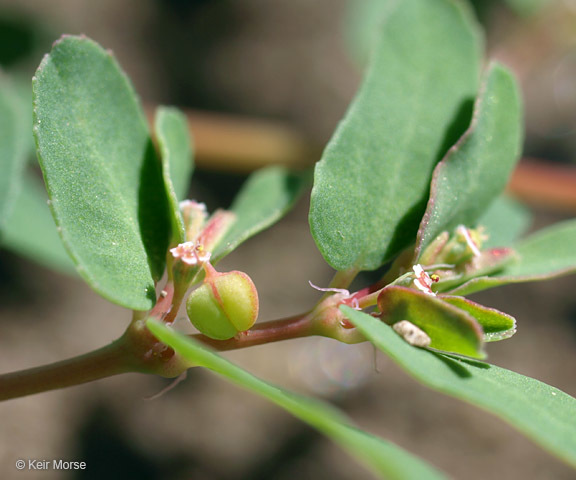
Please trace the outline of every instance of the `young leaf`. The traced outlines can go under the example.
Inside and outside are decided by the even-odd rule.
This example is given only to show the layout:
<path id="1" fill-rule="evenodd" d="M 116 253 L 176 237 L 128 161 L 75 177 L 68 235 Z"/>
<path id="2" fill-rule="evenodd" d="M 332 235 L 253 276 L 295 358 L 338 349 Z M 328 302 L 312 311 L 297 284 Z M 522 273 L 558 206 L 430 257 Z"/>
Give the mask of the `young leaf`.
<path id="1" fill-rule="evenodd" d="M 474 302 L 463 297 L 457 296 L 442 295 L 440 298 L 444 301 L 466 312 L 476 319 L 481 326 L 484 333 L 483 337 L 485 342 L 497 341 L 509 338 L 516 332 L 516 321 L 512 316 L 492 308 L 487 307 Z"/>
<path id="2" fill-rule="evenodd" d="M 515 283 L 544 280 L 576 272 L 576 251 L 574 247 L 576 243 L 576 220 L 569 220 L 541 230 L 530 236 L 514 247 L 517 253 L 518 260 L 510 264 L 494 276 L 485 276 L 471 279 L 450 292 L 459 295 L 465 295 L 497 286 Z"/>
<path id="3" fill-rule="evenodd" d="M 382 320 L 390 326 L 405 319 L 423 330 L 431 339 L 430 347 L 436 349 L 468 356 L 475 358 L 484 358 L 483 345 L 483 334 L 482 330 L 474 318 L 464 310 L 453 306 L 436 297 L 410 288 L 399 286 L 384 288 L 378 298 L 378 303 Z"/>
<path id="4" fill-rule="evenodd" d="M 166 195 L 162 182 L 160 165 L 150 139 L 146 121 L 131 85 L 110 53 L 88 38 L 65 36 L 54 44 L 52 51 L 42 61 L 33 81 L 34 101 L 34 129 L 40 162 L 46 183 L 52 210 L 62 239 L 80 274 L 94 290 L 111 301 L 136 310 L 148 310 L 155 302 L 154 280 L 162 275 L 170 230 Z"/>
<path id="5" fill-rule="evenodd" d="M 0 238 L 7 220 L 10 215 L 19 192 L 21 184 L 21 178 L 28 151 L 28 144 L 29 126 L 25 108 L 21 104 L 17 92 L 5 76 L 0 75 Z"/>
<path id="6" fill-rule="evenodd" d="M 380 28 L 379 38 L 366 79 L 316 167 L 310 207 L 310 228 L 317 245 L 327 262 L 337 270 L 362 269 L 376 269 L 412 242 L 425 207 L 430 179 L 434 166 L 467 127 L 470 119 L 471 100 L 477 92 L 480 57 L 480 41 L 475 23 L 459 3 L 447 0 L 402 0 L 393 2 Z"/>
<path id="7" fill-rule="evenodd" d="M 442 231 L 451 231 L 461 224 L 470 226 L 474 224 L 503 189 L 520 153 L 522 137 L 520 100 L 513 77 L 501 66 L 493 64 L 488 71 L 482 91 L 476 103 L 472 124 L 463 136 L 436 167 L 433 175 L 429 202 L 418 232 L 416 253 L 421 253 Z"/>
<path id="8" fill-rule="evenodd" d="M 21 188 L 15 201 L 14 207 L 6 223 L 4 234 L 1 240 L 2 246 L 49 268 L 68 274 L 75 274 L 74 266 L 63 246 L 48 206 L 46 192 L 40 180 L 25 171 Z"/>
<path id="9" fill-rule="evenodd" d="M 170 217 L 172 228 L 173 243 L 177 244 L 185 242 L 185 230 L 184 223 L 178 203 L 186 198 L 190 180 L 193 169 L 191 144 L 186 116 L 175 108 L 161 107 L 156 111 L 155 122 L 155 130 L 161 154 L 163 179 L 168 196 L 168 200 L 170 207 Z"/>
<path id="10" fill-rule="evenodd" d="M 528 230 L 532 220 L 529 210 L 511 197 L 504 195 L 500 195 L 492 204 L 476 223 L 477 226 L 482 227 L 488 238 L 482 243 L 482 248 L 505 247 L 515 244 L 520 237 Z"/>
<path id="11" fill-rule="evenodd" d="M 440 479 L 445 477 L 434 469 L 393 444 L 362 431 L 353 426 L 345 416 L 329 404 L 288 391 L 259 379 L 190 338 L 178 333 L 162 324 L 153 320 L 147 320 L 148 327 L 157 338 L 172 348 L 183 357 L 193 363 L 210 369 L 236 384 L 274 403 L 326 435 L 360 461 L 381 478 L 403 480 L 408 478 L 421 479 Z"/>
<path id="12" fill-rule="evenodd" d="M 236 221 L 222 240 L 218 245 L 213 253 L 212 258 L 219 260 L 230 252 L 247 239 L 270 226 L 280 219 L 294 204 L 308 183 L 308 172 L 295 173 L 281 167 L 273 166 L 255 172 L 247 181 L 232 204 L 231 211 L 236 214 Z"/>
<path id="13" fill-rule="evenodd" d="M 423 384 L 448 395 L 461 399 L 495 414 L 506 421 L 547 450 L 576 467 L 576 399 L 557 389 L 531 378 L 488 364 L 431 352 L 410 346 L 389 327 L 374 317 L 343 306 L 342 311 L 372 343 L 389 356 L 401 367 Z"/>

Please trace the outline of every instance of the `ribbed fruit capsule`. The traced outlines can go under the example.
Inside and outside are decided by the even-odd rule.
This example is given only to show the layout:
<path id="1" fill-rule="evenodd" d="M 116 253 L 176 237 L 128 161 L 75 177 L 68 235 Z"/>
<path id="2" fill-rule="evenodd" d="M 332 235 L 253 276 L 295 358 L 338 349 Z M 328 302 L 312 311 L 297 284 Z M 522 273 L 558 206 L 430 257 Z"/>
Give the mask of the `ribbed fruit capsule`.
<path id="1" fill-rule="evenodd" d="M 232 338 L 239 332 L 247 330 L 253 326 L 258 316 L 259 302 L 256 288 L 249 276 L 242 272 L 236 271 L 219 273 L 207 262 L 204 266 L 206 276 L 203 284 L 191 293 L 187 301 L 187 310 L 188 316 L 193 325 L 203 334 L 213 339 L 224 340 Z"/>

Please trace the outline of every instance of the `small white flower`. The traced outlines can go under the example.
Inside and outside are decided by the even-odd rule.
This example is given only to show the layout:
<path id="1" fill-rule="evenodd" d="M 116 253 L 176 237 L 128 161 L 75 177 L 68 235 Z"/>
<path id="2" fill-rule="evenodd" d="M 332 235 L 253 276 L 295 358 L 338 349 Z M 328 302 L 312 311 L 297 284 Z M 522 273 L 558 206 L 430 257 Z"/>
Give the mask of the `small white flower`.
<path id="1" fill-rule="evenodd" d="M 195 208 L 193 209 L 199 210 L 207 214 L 207 208 L 205 204 L 201 202 L 197 202 L 193 200 L 187 200 L 189 199 L 185 200 L 184 200 L 179 203 L 179 207 L 181 211 L 184 211 L 190 208 Z"/>
<path id="2" fill-rule="evenodd" d="M 204 249 L 202 245 L 196 242 L 185 242 L 169 250 L 174 258 L 179 259 L 183 262 L 191 266 L 205 263 L 211 258 L 211 253 Z"/>
<path id="3" fill-rule="evenodd" d="M 420 264 L 413 265 L 413 270 L 416 277 L 413 282 L 417 289 L 427 294 L 436 296 L 436 294 L 432 291 L 431 286 L 433 282 L 432 278 L 425 272 L 423 268 Z"/>

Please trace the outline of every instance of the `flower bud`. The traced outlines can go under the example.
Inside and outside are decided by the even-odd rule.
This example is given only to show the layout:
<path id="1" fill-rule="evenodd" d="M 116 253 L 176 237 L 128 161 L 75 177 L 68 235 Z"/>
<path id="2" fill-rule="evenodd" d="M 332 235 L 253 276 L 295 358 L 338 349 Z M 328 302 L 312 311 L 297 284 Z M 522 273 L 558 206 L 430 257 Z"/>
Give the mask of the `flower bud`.
<path id="1" fill-rule="evenodd" d="M 217 247 L 236 220 L 236 215 L 232 212 L 224 210 L 218 210 L 208 219 L 205 204 L 187 200 L 180 203 L 181 209 L 186 230 L 186 242 L 179 244 L 169 250 L 172 256 L 169 260 L 169 273 L 180 291 L 186 291 L 204 264 L 210 260 L 213 250 Z"/>
<path id="2" fill-rule="evenodd" d="M 205 249 L 203 245 L 196 242 L 189 241 L 178 245 L 170 250 L 172 256 L 175 261 L 172 268 L 172 275 L 177 285 L 184 285 L 186 290 L 193 279 L 200 270 L 204 263 L 210 261 L 211 253 Z"/>
<path id="3" fill-rule="evenodd" d="M 459 225 L 449 237 L 448 232 L 443 232 L 425 249 L 420 258 L 420 263 L 424 265 L 438 264 L 446 264 L 457 265 L 465 263 L 472 259 L 480 256 L 482 245 L 487 238 L 484 234 L 482 228 L 472 229 Z"/>
<path id="4" fill-rule="evenodd" d="M 236 214 L 230 211 L 222 210 L 219 209 L 208 219 L 197 239 L 197 241 L 203 245 L 206 250 L 213 251 L 217 247 L 236 220 Z"/>
<path id="5" fill-rule="evenodd" d="M 224 340 L 234 337 L 236 333 L 250 329 L 257 319 L 259 306 L 257 291 L 251 279 L 247 274 L 237 271 L 218 273 L 208 262 L 204 264 L 206 274 L 203 284 L 191 293 L 187 301 L 187 311 L 189 319 L 200 332 L 213 339 Z"/>
<path id="6" fill-rule="evenodd" d="M 201 231 L 205 223 L 208 216 L 206 206 L 205 204 L 191 200 L 185 200 L 179 203 L 186 231 L 186 241 L 194 241 Z"/>

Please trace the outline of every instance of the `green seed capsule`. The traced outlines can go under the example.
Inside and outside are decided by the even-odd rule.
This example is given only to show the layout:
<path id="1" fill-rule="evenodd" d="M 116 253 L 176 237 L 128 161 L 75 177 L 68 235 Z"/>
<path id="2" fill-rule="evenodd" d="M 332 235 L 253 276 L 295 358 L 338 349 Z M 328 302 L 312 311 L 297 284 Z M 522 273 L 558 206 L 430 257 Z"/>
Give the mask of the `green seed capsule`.
<path id="1" fill-rule="evenodd" d="M 200 332 L 213 339 L 224 340 L 232 338 L 236 333 L 250 329 L 257 319 L 259 306 L 257 291 L 250 277 L 243 272 L 235 271 L 223 273 L 217 273 L 210 264 L 206 262 L 204 266 L 206 273 L 206 277 L 203 284 L 191 293 L 187 301 L 187 311 L 189 319 Z"/>

